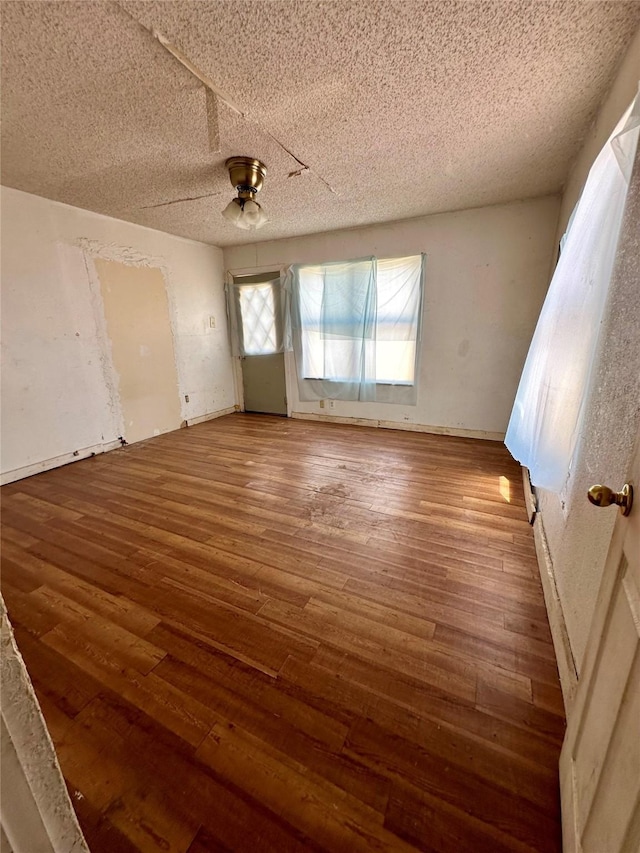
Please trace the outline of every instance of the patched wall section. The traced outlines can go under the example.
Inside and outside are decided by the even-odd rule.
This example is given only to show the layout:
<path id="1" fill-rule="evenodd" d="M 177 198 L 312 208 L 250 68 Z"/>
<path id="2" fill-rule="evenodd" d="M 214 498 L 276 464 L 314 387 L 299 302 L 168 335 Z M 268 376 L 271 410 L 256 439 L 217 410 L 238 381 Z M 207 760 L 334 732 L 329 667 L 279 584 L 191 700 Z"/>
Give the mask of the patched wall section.
<path id="1" fill-rule="evenodd" d="M 94 261 L 100 282 L 109 345 L 117 381 L 117 388 L 124 426 L 124 438 L 129 443 L 179 428 L 181 421 L 181 410 L 173 338 L 164 278 L 159 268 L 131 266 L 115 261 L 98 258 Z"/>
<path id="2" fill-rule="evenodd" d="M 236 398 L 227 328 L 221 251 L 214 247 L 175 237 L 5 188 L 2 192 L 3 251 L 2 256 L 2 477 L 3 483 L 120 445 L 120 436 L 130 442 L 172 428 L 233 410 Z M 138 358 L 142 347 L 153 348 L 140 334 L 152 315 L 165 336 L 164 362 L 153 372 L 171 406 L 158 423 L 140 421 L 143 413 L 128 418 L 143 426 L 135 432 L 127 431 L 121 397 L 120 376 L 132 372 L 126 367 L 115 370 L 100 278 L 96 264 L 117 264 L 123 278 L 118 286 L 124 314 L 138 313 L 135 331 Z M 126 388 L 130 401 L 147 393 L 145 380 Z M 126 303 L 141 294 L 136 307 Z M 141 284 L 151 276 L 153 285 Z"/>

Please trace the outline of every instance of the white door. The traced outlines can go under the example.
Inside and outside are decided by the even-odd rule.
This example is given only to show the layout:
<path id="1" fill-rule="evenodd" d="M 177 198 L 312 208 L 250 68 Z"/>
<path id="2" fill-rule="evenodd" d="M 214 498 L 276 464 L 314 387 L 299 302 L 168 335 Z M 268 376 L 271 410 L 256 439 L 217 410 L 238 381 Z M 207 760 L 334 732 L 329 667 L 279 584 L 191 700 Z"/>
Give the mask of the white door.
<path id="1" fill-rule="evenodd" d="M 560 761 L 560 775 L 565 853 L 638 853 L 640 849 L 640 434 L 627 480 L 635 489 L 635 502 L 628 517 L 619 515 L 614 530 L 591 628 L 575 702 L 569 721 Z M 612 507 L 594 508 L 593 512 L 618 512 Z M 622 484 L 607 483 L 614 488 L 620 488 Z"/>

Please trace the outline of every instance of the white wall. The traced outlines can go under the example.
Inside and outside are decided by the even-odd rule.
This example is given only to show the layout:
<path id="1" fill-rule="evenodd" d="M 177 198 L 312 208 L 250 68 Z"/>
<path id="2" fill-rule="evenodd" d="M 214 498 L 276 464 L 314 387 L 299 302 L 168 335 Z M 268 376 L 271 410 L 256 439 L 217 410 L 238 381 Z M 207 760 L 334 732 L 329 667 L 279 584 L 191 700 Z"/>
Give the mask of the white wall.
<path id="1" fill-rule="evenodd" d="M 462 433 L 466 431 L 497 438 L 504 435 L 524 360 L 547 287 L 552 259 L 559 206 L 559 197 L 544 198 L 310 236 L 227 248 L 224 254 L 225 267 L 230 270 L 276 268 L 291 264 L 342 260 L 371 255 L 382 257 L 427 253 L 422 355 L 417 406 L 336 401 L 332 412 L 339 417 L 362 418 Z M 290 375 L 287 393 L 293 412 L 327 414 L 318 404 L 301 402 Z"/>
<path id="2" fill-rule="evenodd" d="M 563 193 L 559 223 L 558 242 L 565 230 L 570 216 L 579 199 L 583 187 L 592 164 L 637 92 L 640 78 L 640 27 L 622 60 L 615 79 L 584 139 L 582 146 L 571 168 Z"/>
<path id="3" fill-rule="evenodd" d="M 2 188 L 2 469 L 4 482 L 65 461 L 117 445 L 123 425 L 102 302 L 93 259 L 101 256 L 129 264 L 160 267 L 166 282 L 183 419 L 189 421 L 232 408 L 236 402 L 224 304 L 222 252 L 216 248 L 64 205 L 12 189 Z M 209 328 L 209 316 L 216 317 L 216 328 Z"/>
<path id="4" fill-rule="evenodd" d="M 616 513 L 595 509 L 587 502 L 586 492 L 591 483 L 604 482 L 617 490 L 622 484 L 634 436 L 638 426 L 640 354 L 640 308 L 637 267 L 631 274 L 621 266 L 622 256 L 613 275 L 609 308 L 603 322 L 601 356 L 597 363 L 569 488 L 563 496 L 537 489 L 539 513 L 537 522 L 548 546 L 549 572 L 557 589 L 559 613 L 551 620 L 558 650 L 558 631 L 566 631 L 572 664 L 579 674 Z M 623 61 L 616 79 L 598 114 L 572 169 L 562 201 L 560 231 L 564 231 L 568 218 L 580 195 L 590 167 L 637 91 L 640 78 L 640 30 Z M 640 177 L 637 166 L 627 205 L 623 243 L 628 260 L 640 258 L 640 202 L 637 197 Z"/>

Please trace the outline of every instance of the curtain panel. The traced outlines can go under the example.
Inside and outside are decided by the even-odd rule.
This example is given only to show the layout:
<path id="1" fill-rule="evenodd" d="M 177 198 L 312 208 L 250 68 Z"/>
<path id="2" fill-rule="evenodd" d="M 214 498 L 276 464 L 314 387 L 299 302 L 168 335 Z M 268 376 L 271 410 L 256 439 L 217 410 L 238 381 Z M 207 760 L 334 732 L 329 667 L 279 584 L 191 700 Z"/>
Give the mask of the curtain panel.
<path id="1" fill-rule="evenodd" d="M 232 355 L 238 357 L 279 353 L 291 348 L 288 342 L 290 338 L 287 297 L 279 271 L 258 274 L 235 276 L 230 277 L 225 286 L 230 338 Z"/>
<path id="2" fill-rule="evenodd" d="M 606 307 L 629 183 L 636 153 L 640 128 L 640 99 L 639 95 L 627 111 L 593 164 L 562 244 L 562 251 L 543 306 L 524 367 L 504 443 L 515 458 L 529 469 L 532 484 L 560 494 L 570 477 L 574 455 L 581 432 L 596 354 L 600 346 L 600 327 Z"/>
<path id="3" fill-rule="evenodd" d="M 370 258 L 316 265 L 295 265 L 288 271 L 285 287 L 290 294 L 292 339 L 300 399 L 306 401 L 333 399 L 367 402 L 393 402 L 413 405 L 416 401 L 424 267 L 424 254 L 401 258 L 382 259 Z"/>

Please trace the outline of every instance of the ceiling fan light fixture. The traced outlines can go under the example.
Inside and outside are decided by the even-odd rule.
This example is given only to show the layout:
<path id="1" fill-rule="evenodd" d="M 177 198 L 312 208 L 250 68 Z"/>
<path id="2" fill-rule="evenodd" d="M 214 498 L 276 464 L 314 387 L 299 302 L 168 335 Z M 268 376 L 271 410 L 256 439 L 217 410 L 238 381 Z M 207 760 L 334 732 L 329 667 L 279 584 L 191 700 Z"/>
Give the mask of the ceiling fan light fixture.
<path id="1" fill-rule="evenodd" d="M 229 221 L 235 224 L 241 218 L 243 211 L 241 204 L 241 199 L 235 198 L 226 206 L 222 212 L 222 215 Z"/>
<path id="2" fill-rule="evenodd" d="M 242 219 L 248 229 L 260 229 L 268 220 L 268 219 L 261 205 L 252 199 L 248 199 L 244 201 L 243 210 L 243 214 Z"/>
<path id="3" fill-rule="evenodd" d="M 230 181 L 239 194 L 225 208 L 221 213 L 225 218 L 237 227 L 243 230 L 251 230 L 260 228 L 268 221 L 267 217 L 261 205 L 255 201 L 255 197 L 262 187 L 266 173 L 266 166 L 260 161 L 254 158 L 242 157 L 232 157 L 227 160 L 225 165 L 229 172 Z"/>

